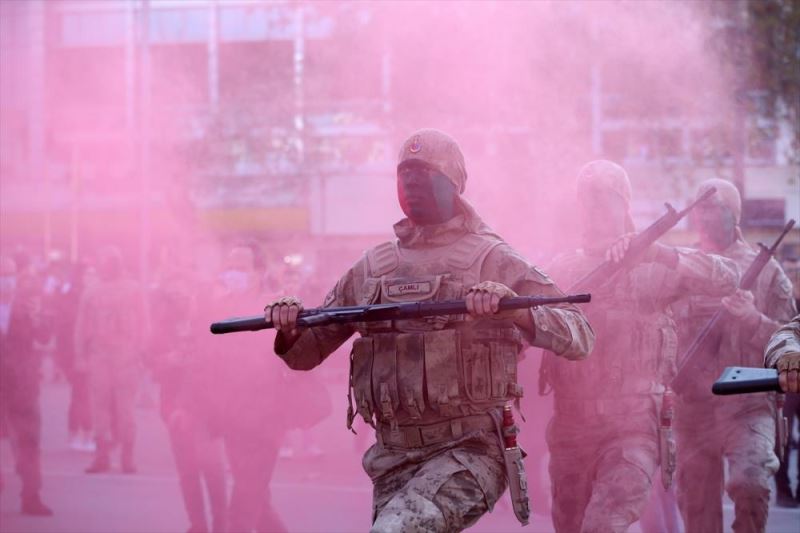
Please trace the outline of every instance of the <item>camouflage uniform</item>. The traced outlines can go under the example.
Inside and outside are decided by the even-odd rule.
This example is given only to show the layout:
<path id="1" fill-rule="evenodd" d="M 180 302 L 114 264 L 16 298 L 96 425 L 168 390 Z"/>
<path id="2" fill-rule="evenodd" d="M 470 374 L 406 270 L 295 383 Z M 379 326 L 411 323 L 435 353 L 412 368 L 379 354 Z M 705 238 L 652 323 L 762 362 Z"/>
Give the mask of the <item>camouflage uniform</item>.
<path id="1" fill-rule="evenodd" d="M 800 504 L 800 471 L 795 471 L 798 482 L 797 488 L 793 497 L 789 475 L 790 465 L 790 451 L 792 447 L 792 443 L 789 437 L 793 432 L 796 420 L 800 420 L 800 394 L 794 393 L 787 393 L 784 398 L 783 418 L 784 426 L 778 433 L 779 438 L 778 445 L 782 454 L 780 466 L 775 476 L 776 490 L 776 502 L 778 506 L 791 508 L 796 507 Z M 777 331 L 771 338 L 765 351 L 765 366 L 787 370 L 787 380 L 791 369 L 800 369 L 800 315 L 796 315 L 792 320 Z"/>
<path id="2" fill-rule="evenodd" d="M 99 456 L 107 456 L 113 437 L 117 437 L 122 447 L 123 462 L 131 461 L 135 436 L 135 398 L 139 383 L 142 351 L 146 334 L 147 316 L 143 293 L 138 284 L 131 280 L 117 279 L 99 282 L 86 289 L 80 301 L 76 323 L 75 342 L 76 357 L 85 359 L 89 373 L 94 427 Z M 116 433 L 111 427 L 116 421 Z"/>
<path id="3" fill-rule="evenodd" d="M 786 324 L 773 334 L 768 343 L 765 352 L 765 367 L 775 368 L 779 359 L 784 355 L 790 353 L 800 353 L 800 315 L 796 315 L 788 324 Z"/>
<path id="4" fill-rule="evenodd" d="M 0 319 L 0 437 L 7 428 L 12 442 L 13 455 L 22 487 L 21 494 L 24 514 L 53 514 L 40 502 L 39 495 L 42 485 L 40 444 L 41 438 L 41 411 L 39 403 L 40 389 L 41 356 L 34 346 L 35 341 L 41 342 L 48 339 L 49 330 L 40 318 L 40 311 L 33 310 L 41 305 L 41 296 L 34 276 L 24 274 L 16 277 L 20 285 L 5 291 L 0 287 L 0 305 L 6 305 L 5 320 Z M 16 270 L 13 261 L 0 257 L 0 276 L 7 273 L 2 271 L 9 266 L 12 273 Z M 3 487 L 3 478 L 0 470 L 0 493 Z M 31 506 L 47 512 L 31 512 Z"/>
<path id="5" fill-rule="evenodd" d="M 759 315 L 741 320 L 728 313 L 710 342 L 714 350 L 705 354 L 694 381 L 681 393 L 676 411 L 676 428 L 678 454 L 677 485 L 678 499 L 687 532 L 722 532 L 722 498 L 723 486 L 735 504 L 735 519 L 733 525 L 734 531 L 765 531 L 770 491 L 770 479 L 779 466 L 775 452 L 775 408 L 774 395 L 770 393 L 744 395 L 733 397 L 718 397 L 711 395 L 710 386 L 726 366 L 762 366 L 763 350 L 773 332 L 796 313 L 789 281 L 776 260 L 771 260 L 762 271 L 752 292 Z M 719 299 L 695 295 L 675 306 L 682 347 L 688 346 L 708 320 L 721 306 Z M 758 253 L 743 240 L 737 226 L 737 239 L 720 254 L 735 261 L 743 273 Z M 719 180 L 711 180 L 718 190 L 717 196 L 730 208 L 738 222 L 741 204 L 736 190 L 730 183 Z M 729 481 L 724 485 L 723 459 L 728 459 Z"/>
<path id="6" fill-rule="evenodd" d="M 524 331 L 505 319 L 465 321 L 463 316 L 322 327 L 306 330 L 289 350 L 277 339 L 275 350 L 292 369 L 308 370 L 318 365 L 356 331 L 362 336 L 353 343 L 351 382 L 357 412 L 376 429 L 377 442 L 365 454 L 362 465 L 373 482 L 373 531 L 457 531 L 473 525 L 481 515 L 491 510 L 505 488 L 506 480 L 501 444 L 491 415 L 523 393 L 517 382 L 517 358 L 523 342 L 546 348 L 567 358 L 580 359 L 590 352 L 594 336 L 584 317 L 572 306 L 553 306 L 530 310 L 536 331 Z M 370 249 L 338 282 L 325 301 L 324 306 L 348 306 L 387 302 L 432 301 L 463 298 L 468 289 L 484 279 L 503 283 L 518 293 L 528 295 L 562 295 L 547 276 L 526 261 L 494 234 L 462 199 L 462 215 L 435 226 L 418 226 L 405 219 L 394 226 L 398 239 Z M 400 160 L 410 157 L 423 158 L 450 175 L 463 169 L 463 158 L 454 142 L 439 132 L 424 130 L 408 140 L 401 151 Z"/>
<path id="7" fill-rule="evenodd" d="M 668 311 L 669 304 L 689 292 L 723 296 L 735 290 L 738 277 L 736 266 L 722 258 L 687 249 L 670 249 L 656 246 L 636 266 L 619 272 L 602 287 L 591 287 L 592 303 L 584 308 L 596 334 L 595 348 L 587 361 L 575 362 L 553 358 L 546 359 L 545 376 L 555 395 L 555 414 L 547 429 L 553 501 L 552 515 L 557 532 L 623 532 L 638 519 L 649 498 L 659 463 L 659 412 L 665 383 L 674 373 L 677 339 L 675 327 Z M 569 286 L 603 263 L 607 245 L 597 249 L 583 249 L 557 258 L 549 268 L 564 286 Z M 595 174 L 587 179 L 583 170 L 578 185 L 617 191 L 629 202 L 629 185 L 623 169 L 608 162 L 595 162 Z M 606 167 L 598 172 L 601 163 Z"/>

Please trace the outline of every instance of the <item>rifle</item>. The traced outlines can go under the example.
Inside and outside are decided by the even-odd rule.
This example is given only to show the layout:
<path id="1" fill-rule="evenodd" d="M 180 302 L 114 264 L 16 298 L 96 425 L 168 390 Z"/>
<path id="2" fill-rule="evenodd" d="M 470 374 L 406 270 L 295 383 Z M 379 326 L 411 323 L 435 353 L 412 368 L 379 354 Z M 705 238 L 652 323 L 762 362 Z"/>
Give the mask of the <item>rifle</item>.
<path id="1" fill-rule="evenodd" d="M 726 367 L 722 374 L 712 386 L 712 393 L 716 395 L 730 395 L 763 392 L 781 392 L 777 370 L 770 368 Z"/>
<path id="2" fill-rule="evenodd" d="M 681 211 L 677 211 L 669 202 L 664 202 L 667 212 L 641 232 L 632 238 L 625 256 L 619 263 L 609 260 L 604 262 L 575 282 L 572 286 L 567 289 L 567 293 L 596 289 L 602 286 L 615 274 L 624 268 L 628 268 L 634 265 L 649 247 L 671 229 L 693 209 L 700 203 L 711 197 L 716 191 L 716 187 L 711 187 Z M 550 393 L 548 378 L 551 362 L 552 354 L 544 353 L 539 368 L 539 395 L 544 396 Z"/>
<path id="3" fill-rule="evenodd" d="M 619 271 L 635 264 L 649 247 L 671 229 L 700 203 L 711 197 L 716 191 L 716 187 L 711 187 L 693 202 L 681 211 L 677 211 L 670 203 L 666 202 L 665 205 L 667 212 L 640 233 L 634 236 L 625 255 L 621 261 L 617 262 L 609 260 L 604 262 L 574 283 L 567 291 L 569 293 L 598 288 Z"/>
<path id="4" fill-rule="evenodd" d="M 716 329 L 728 312 L 723 307 L 716 311 L 681 357 L 677 373 L 671 383 L 671 388 L 677 393 L 684 391 L 687 384 L 689 373 L 693 369 L 702 350 L 707 340 Z M 760 250 L 740 280 L 739 290 L 751 290 L 763 269 L 772 257 L 782 241 L 795 224 L 795 220 L 789 220 L 780 234 L 772 245 L 768 247 L 762 243 L 758 243 Z"/>
<path id="5" fill-rule="evenodd" d="M 379 304 L 373 305 L 306 309 L 299 313 L 297 324 L 304 327 L 316 327 L 334 324 L 408 319 L 434 316 L 468 314 L 465 300 L 449 300 L 440 302 L 412 302 Z M 498 309 L 502 311 L 537 307 L 544 305 L 567 303 L 587 303 L 591 301 L 591 294 L 579 294 L 560 297 L 522 296 L 501 298 Z M 254 316 L 229 319 L 212 323 L 210 329 L 212 334 L 223 334 L 244 331 L 256 331 L 272 328 L 273 324 L 262 316 Z"/>

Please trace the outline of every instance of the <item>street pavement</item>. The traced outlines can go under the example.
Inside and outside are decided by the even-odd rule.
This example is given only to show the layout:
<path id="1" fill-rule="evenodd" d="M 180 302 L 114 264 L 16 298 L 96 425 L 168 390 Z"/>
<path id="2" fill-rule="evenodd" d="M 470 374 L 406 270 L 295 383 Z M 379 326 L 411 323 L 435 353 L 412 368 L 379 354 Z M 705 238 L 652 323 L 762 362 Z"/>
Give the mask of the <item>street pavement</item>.
<path id="1" fill-rule="evenodd" d="M 91 454 L 71 450 L 67 444 L 66 415 L 69 389 L 62 383 L 47 383 L 42 393 L 44 501 L 53 508 L 55 515 L 49 518 L 25 517 L 19 514 L 19 481 L 14 473 L 8 441 L 0 441 L 0 457 L 4 486 L 0 499 L 0 533 L 180 533 L 188 529 L 165 430 L 155 406 L 140 406 L 137 410 L 138 426 L 137 475 L 124 475 L 117 470 L 105 475 L 86 475 L 82 470 L 91 460 Z M 344 384 L 336 383 L 329 386 L 335 413 L 308 434 L 289 438 L 289 442 L 311 443 L 322 449 L 322 454 L 299 453 L 293 457 L 280 459 L 272 483 L 273 503 L 290 532 L 348 533 L 369 530 L 371 509 L 371 486 L 360 465 L 360 453 L 371 441 L 369 434 L 356 437 L 344 429 Z M 549 516 L 534 515 L 528 528 L 520 529 L 505 494 L 492 513 L 484 517 L 471 531 L 489 533 L 527 531 L 538 533 L 548 533 L 553 530 Z M 768 529 L 772 533 L 800 533 L 800 511 L 771 507 Z M 732 507 L 729 501 L 725 507 L 726 529 L 730 529 Z"/>

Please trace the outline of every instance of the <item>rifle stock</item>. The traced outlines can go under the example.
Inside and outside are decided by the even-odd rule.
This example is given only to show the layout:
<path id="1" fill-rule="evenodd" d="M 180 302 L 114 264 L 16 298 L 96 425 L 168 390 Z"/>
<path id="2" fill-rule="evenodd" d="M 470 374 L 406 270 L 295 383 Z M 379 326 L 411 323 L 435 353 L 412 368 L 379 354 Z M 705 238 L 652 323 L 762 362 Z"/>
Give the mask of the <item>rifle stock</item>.
<path id="1" fill-rule="evenodd" d="M 781 391 L 779 383 L 778 372 L 774 369 L 739 367 L 727 367 L 712 387 L 713 394 L 718 395 L 733 395 L 763 392 Z"/>

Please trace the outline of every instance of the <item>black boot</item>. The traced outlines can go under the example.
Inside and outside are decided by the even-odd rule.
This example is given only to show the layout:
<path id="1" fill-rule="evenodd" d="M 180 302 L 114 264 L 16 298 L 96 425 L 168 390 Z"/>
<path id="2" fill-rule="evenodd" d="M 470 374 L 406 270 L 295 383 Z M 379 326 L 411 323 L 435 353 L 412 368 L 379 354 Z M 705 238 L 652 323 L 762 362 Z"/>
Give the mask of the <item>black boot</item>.
<path id="1" fill-rule="evenodd" d="M 34 516 L 53 516 L 53 511 L 42 502 L 38 494 L 35 495 L 25 496 L 22 499 L 21 511 L 23 515 Z"/>
<path id="2" fill-rule="evenodd" d="M 95 456 L 93 461 L 85 470 L 86 473 L 91 474 L 108 472 L 110 469 L 110 446 L 107 440 L 101 439 L 97 439 Z"/>

